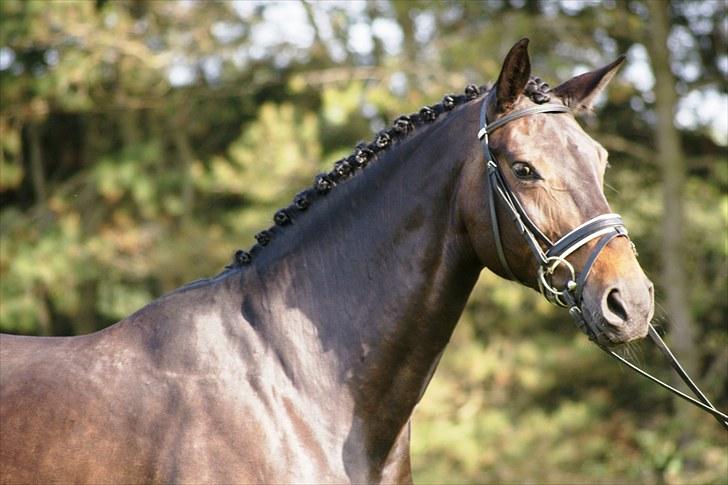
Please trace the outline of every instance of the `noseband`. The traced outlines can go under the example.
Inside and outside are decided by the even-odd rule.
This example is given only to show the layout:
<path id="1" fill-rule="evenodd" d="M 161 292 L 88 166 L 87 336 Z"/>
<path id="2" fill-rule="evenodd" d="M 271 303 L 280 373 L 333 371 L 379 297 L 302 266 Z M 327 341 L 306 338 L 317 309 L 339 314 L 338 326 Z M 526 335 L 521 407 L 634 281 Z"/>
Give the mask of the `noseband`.
<path id="1" fill-rule="evenodd" d="M 717 410 L 691 379 L 651 324 L 648 329 L 648 334 L 668 360 L 673 368 L 698 399 L 693 398 L 655 377 L 628 361 L 599 341 L 600 330 L 595 323 L 587 320 L 582 313 L 583 291 L 589 274 L 601 251 L 615 238 L 624 237 L 629 240 L 627 231 L 619 214 L 603 214 L 590 219 L 567 233 L 555 242 L 551 241 L 529 217 L 517 197 L 509 187 L 489 147 L 489 135 L 502 126 L 517 119 L 539 113 L 571 113 L 570 109 L 562 104 L 548 103 L 532 106 L 509 113 L 491 123 L 487 121 L 487 96 L 481 104 L 479 138 L 482 142 L 489 183 L 488 192 L 488 202 L 494 239 L 500 264 L 510 279 L 527 284 L 512 271 L 506 258 L 500 232 L 495 200 L 497 194 L 513 222 L 532 252 L 538 265 L 537 275 L 537 285 L 540 292 L 549 302 L 568 309 L 578 327 L 603 350 L 643 376 L 676 394 L 714 416 L 722 426 L 728 429 L 728 415 Z M 574 267 L 567 259 L 572 253 L 594 240 L 597 240 L 580 272 L 576 271 Z M 556 271 L 561 265 L 567 270 L 568 278 L 563 288 L 558 289 L 552 280 Z"/>

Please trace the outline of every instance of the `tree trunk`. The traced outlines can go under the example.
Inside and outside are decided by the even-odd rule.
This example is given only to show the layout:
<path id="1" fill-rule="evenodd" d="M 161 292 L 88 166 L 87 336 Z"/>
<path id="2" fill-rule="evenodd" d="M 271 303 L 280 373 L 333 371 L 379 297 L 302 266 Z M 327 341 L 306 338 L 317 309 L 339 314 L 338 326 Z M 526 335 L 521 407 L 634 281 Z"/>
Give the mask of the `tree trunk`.
<path id="1" fill-rule="evenodd" d="M 415 35 L 415 27 L 414 22 L 411 16 L 411 6 L 406 2 L 394 2 L 392 4 L 397 22 L 402 30 L 403 34 L 403 50 L 407 65 L 404 71 L 408 83 L 407 88 L 409 90 L 415 88 L 414 82 L 416 79 L 412 71 L 412 66 L 416 65 L 418 61 L 418 50 Z"/>
<path id="2" fill-rule="evenodd" d="M 656 131 L 657 157 L 662 166 L 663 182 L 663 252 L 663 284 L 666 294 L 666 305 L 672 324 L 672 343 L 688 371 L 695 371 L 697 359 L 694 337 L 694 325 L 691 318 L 689 301 L 686 288 L 684 229 L 684 216 L 683 197 L 685 181 L 685 172 L 684 159 L 679 133 L 673 122 L 678 99 L 674 88 L 675 80 L 670 68 L 667 41 L 670 26 L 669 13 L 670 4 L 661 0 L 648 0 L 651 17 L 650 55 L 656 80 L 656 100 L 657 120 Z"/>
<path id="3" fill-rule="evenodd" d="M 46 183 L 42 157 L 42 150 L 38 124 L 34 121 L 30 121 L 26 126 L 28 143 L 28 150 L 31 179 L 35 195 L 37 205 L 44 206 L 47 198 L 46 191 Z"/>
<path id="4" fill-rule="evenodd" d="M 675 80 L 670 68 L 667 43 L 670 27 L 670 4 L 662 0 L 649 0 L 647 3 L 650 13 L 649 45 L 651 62 L 656 81 L 655 85 L 657 121 L 655 137 L 657 148 L 657 159 L 661 163 L 663 184 L 662 251 L 662 283 L 665 293 L 665 304 L 671 324 L 671 344 L 675 352 L 688 372 L 695 375 L 699 359 L 698 350 L 695 344 L 695 329 L 690 310 L 689 296 L 686 287 L 688 279 L 685 269 L 684 216 L 683 197 L 686 173 L 680 135 L 673 122 L 678 99 L 674 88 Z M 686 407 L 677 407 L 684 411 Z"/>
<path id="5" fill-rule="evenodd" d="M 173 131 L 173 141 L 179 158 L 180 168 L 184 176 L 182 188 L 182 194 L 183 212 L 180 219 L 185 223 L 189 221 L 192 217 L 192 212 L 194 205 L 194 183 L 192 171 L 192 167 L 194 160 L 194 154 L 187 134 L 184 125 L 180 123 Z"/>
<path id="6" fill-rule="evenodd" d="M 124 109 L 119 112 L 117 120 L 121 136 L 121 138 L 125 148 L 137 144 L 141 139 L 139 127 L 138 125 L 139 119 L 137 112 L 130 108 L 128 109 Z"/>

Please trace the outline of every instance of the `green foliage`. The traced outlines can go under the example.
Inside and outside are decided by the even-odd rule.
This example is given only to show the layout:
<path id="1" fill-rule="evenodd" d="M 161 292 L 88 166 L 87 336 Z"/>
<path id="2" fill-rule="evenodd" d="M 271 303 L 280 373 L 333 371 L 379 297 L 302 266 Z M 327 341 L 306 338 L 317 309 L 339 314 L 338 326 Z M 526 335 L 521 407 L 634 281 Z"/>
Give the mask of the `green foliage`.
<path id="1" fill-rule="evenodd" d="M 323 170 L 396 117 L 473 83 L 494 81 L 506 50 L 521 36 L 530 36 L 534 72 L 552 83 L 604 63 L 647 42 L 649 20 L 644 2 L 394 2 L 285 4 L 293 12 L 299 6 L 311 40 L 276 39 L 268 19 L 280 5 L 267 3 L 116 1 L 0 1 L 0 111 L 0 330 L 26 334 L 77 334 L 104 328 L 180 284 L 218 272 L 236 248 L 250 246 L 255 232 L 270 225 L 272 215 Z M 577 334 L 564 312 L 551 306 L 534 293 L 484 271 L 428 392 L 416 410 L 413 432 L 415 480 L 422 483 L 727 483 L 728 441 L 709 418 L 696 413 L 688 423 L 675 418 L 674 403 L 665 393 L 626 373 Z M 687 167 L 685 241 L 690 311 L 697 323 L 699 380 L 721 408 L 727 408 L 728 212 L 726 148 L 704 123 L 681 127 Z M 658 305 L 669 282 L 660 280 L 662 200 L 660 162 L 654 155 L 654 93 L 624 74 L 611 83 L 610 97 L 584 125 L 612 153 L 605 189 L 613 209 L 624 216 L 647 272 L 658 284 Z M 675 67 L 680 95 L 724 89 L 725 12 L 708 1 L 675 3 L 672 8 L 675 66 L 695 65 L 699 76 Z M 664 364 L 646 345 L 627 350 L 652 369 Z M 363 35 L 372 41 L 369 52 L 354 40 Z M 658 309 L 658 323 L 669 324 L 669 315 Z"/>
<path id="2" fill-rule="evenodd" d="M 286 103 L 279 106 L 272 104 L 262 104 L 257 119 L 229 149 L 229 171 L 226 177 L 217 176 L 217 180 L 252 180 L 257 182 L 247 187 L 246 195 L 253 204 L 269 206 L 279 204 L 297 187 L 301 187 L 309 182 L 310 174 L 316 170 L 321 158 L 321 150 L 317 142 L 318 130 L 317 118 L 312 112 L 297 117 L 293 105 Z"/>

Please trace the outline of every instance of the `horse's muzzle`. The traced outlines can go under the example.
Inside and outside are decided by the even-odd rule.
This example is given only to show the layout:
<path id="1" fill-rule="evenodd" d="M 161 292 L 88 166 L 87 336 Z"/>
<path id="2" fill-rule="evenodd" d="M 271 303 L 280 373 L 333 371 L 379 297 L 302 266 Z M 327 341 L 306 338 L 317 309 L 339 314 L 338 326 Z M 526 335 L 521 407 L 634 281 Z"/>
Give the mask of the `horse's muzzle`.
<path id="1" fill-rule="evenodd" d="M 609 345 L 620 344 L 643 338 L 647 335 L 650 322 L 654 313 L 654 285 L 639 270 L 639 277 L 621 279 L 610 285 L 605 285 L 600 288 L 586 289 L 584 301 L 586 312 L 586 318 L 590 318 L 601 334 L 596 337 L 600 343 Z"/>

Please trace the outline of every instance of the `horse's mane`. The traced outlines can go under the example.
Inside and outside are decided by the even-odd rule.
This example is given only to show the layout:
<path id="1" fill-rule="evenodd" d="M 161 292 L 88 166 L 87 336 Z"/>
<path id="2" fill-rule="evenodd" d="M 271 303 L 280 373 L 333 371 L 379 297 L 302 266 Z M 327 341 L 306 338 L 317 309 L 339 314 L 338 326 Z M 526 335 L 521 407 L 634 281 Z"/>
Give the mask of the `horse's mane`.
<path id="1" fill-rule="evenodd" d="M 395 119 L 392 126 L 377 133 L 373 141 L 359 143 L 352 154 L 335 162 L 333 169 L 327 173 L 320 173 L 315 178 L 313 186 L 298 193 L 290 205 L 275 212 L 273 219 L 274 225 L 257 233 L 255 237 L 257 243 L 248 251 L 238 249 L 234 254 L 232 263 L 225 268 L 232 269 L 249 264 L 256 253 L 269 244 L 276 234 L 293 221 L 298 215 L 307 210 L 318 199 L 324 196 L 337 186 L 361 171 L 368 165 L 377 159 L 390 147 L 403 140 L 423 126 L 428 126 L 442 115 L 446 115 L 456 107 L 476 98 L 490 90 L 489 86 L 479 86 L 470 83 L 465 89 L 463 94 L 446 94 L 440 103 L 423 107 L 416 113 L 400 116 Z M 550 100 L 550 86 L 537 77 L 531 77 L 526 86 L 524 94 L 537 104 L 542 104 Z"/>

